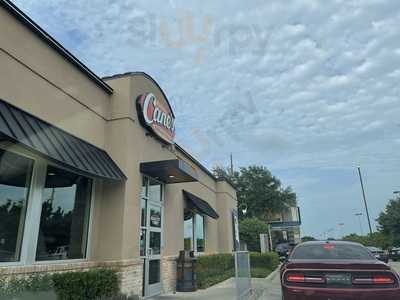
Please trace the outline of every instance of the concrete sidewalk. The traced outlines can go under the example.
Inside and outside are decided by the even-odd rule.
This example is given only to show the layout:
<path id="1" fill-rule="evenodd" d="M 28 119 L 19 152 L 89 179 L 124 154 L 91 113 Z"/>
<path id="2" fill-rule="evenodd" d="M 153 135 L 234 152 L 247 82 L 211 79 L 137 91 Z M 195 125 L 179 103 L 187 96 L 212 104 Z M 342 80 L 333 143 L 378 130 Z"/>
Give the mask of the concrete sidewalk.
<path id="1" fill-rule="evenodd" d="M 235 279 L 231 278 L 223 282 L 204 290 L 199 290 L 195 292 L 181 293 L 170 294 L 158 296 L 150 299 L 159 300 L 205 300 L 236 300 L 236 294 Z M 278 268 L 266 278 L 252 278 L 252 289 L 253 287 L 252 295 L 247 299 L 252 300 L 258 299 L 273 300 L 281 300 L 280 295 L 279 270 Z M 276 296 L 271 298 L 271 294 Z M 276 283 L 277 279 L 279 283 Z M 279 292 L 277 289 L 278 286 Z"/>
<path id="2" fill-rule="evenodd" d="M 158 296 L 151 299 L 158 300 L 176 300 L 180 299 L 191 300 L 205 300 L 203 299 L 212 300 L 229 300 L 236 299 L 236 293 L 234 277 L 223 282 L 204 290 L 199 290 L 195 292 L 185 292 L 187 293 L 178 292 L 174 294 L 169 294 Z"/>
<path id="3" fill-rule="evenodd" d="M 263 292 L 259 300 L 281 300 L 282 298 L 281 287 L 280 278 L 280 274 L 279 272 L 280 268 L 278 267 L 274 272 L 270 274 L 270 276 L 265 279 L 263 287 Z"/>

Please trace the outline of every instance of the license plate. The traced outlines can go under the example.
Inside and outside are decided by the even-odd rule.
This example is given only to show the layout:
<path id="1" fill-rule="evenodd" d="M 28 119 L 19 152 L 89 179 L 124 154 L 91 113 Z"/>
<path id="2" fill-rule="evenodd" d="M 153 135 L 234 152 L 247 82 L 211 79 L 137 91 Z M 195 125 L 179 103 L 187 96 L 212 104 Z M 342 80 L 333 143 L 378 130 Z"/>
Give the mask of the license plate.
<path id="1" fill-rule="evenodd" d="M 326 274 L 326 276 L 325 276 L 327 284 L 336 285 L 351 285 L 352 283 L 350 274 Z"/>

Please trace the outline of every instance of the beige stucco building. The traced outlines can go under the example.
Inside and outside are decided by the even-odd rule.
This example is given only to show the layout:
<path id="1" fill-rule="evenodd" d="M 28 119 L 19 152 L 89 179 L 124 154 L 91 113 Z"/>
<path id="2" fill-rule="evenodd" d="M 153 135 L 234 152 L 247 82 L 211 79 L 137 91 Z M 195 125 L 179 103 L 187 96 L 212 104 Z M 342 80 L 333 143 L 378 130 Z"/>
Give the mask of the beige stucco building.
<path id="1" fill-rule="evenodd" d="M 181 249 L 193 250 L 198 255 L 205 253 L 228 253 L 233 251 L 237 239 L 236 218 L 237 201 L 235 189 L 225 179 L 218 179 L 174 141 L 175 129 L 175 117 L 166 96 L 155 80 L 145 73 L 129 73 L 101 79 L 47 34 L 41 28 L 9 2 L 0 0 L 0 273 L 4 275 L 87 269 L 98 266 L 118 266 L 121 276 L 121 288 L 124 293 L 148 296 L 174 290 L 176 283 L 176 257 Z"/>

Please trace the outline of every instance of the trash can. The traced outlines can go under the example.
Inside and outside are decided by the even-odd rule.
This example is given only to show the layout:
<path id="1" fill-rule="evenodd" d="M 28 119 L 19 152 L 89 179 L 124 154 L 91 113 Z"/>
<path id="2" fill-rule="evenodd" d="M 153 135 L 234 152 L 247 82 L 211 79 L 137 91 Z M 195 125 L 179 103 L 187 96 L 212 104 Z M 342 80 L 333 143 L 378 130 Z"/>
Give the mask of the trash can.
<path id="1" fill-rule="evenodd" d="M 197 290 L 196 267 L 197 259 L 194 255 L 194 251 L 180 251 L 179 256 L 177 262 L 177 285 L 176 290 L 179 292 L 191 292 Z"/>

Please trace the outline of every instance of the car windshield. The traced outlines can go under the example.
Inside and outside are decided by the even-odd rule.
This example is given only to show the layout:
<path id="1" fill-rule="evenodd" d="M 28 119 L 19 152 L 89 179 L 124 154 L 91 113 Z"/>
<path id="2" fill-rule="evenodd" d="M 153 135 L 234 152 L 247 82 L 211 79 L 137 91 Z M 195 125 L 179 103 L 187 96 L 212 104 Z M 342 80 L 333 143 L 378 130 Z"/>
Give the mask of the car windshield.
<path id="1" fill-rule="evenodd" d="M 301 245 L 296 248 L 291 255 L 291 259 L 298 259 L 333 260 L 375 260 L 371 255 L 367 249 L 361 246 L 349 244 L 326 244 L 311 244 Z"/>

